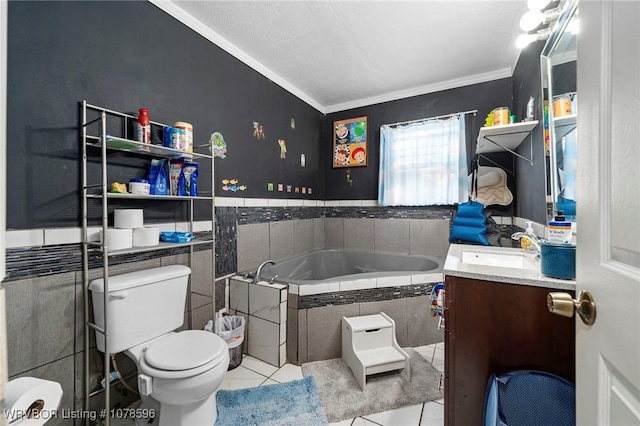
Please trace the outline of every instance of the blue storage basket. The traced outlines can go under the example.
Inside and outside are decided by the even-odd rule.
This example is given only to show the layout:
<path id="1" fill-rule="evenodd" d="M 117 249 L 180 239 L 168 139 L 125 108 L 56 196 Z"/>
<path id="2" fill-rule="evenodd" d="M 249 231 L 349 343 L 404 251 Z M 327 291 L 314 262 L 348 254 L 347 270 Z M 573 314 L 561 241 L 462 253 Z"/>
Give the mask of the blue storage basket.
<path id="1" fill-rule="evenodd" d="M 575 279 L 576 275 L 576 246 L 571 244 L 561 243 L 553 243 L 545 242 L 541 244 L 541 271 L 544 275 L 555 278 L 566 279 Z"/>
<path id="2" fill-rule="evenodd" d="M 498 376 L 492 374 L 489 378 L 485 400 L 484 421 L 484 426 L 539 426 L 543 425 L 566 426 L 575 426 L 575 388 L 573 384 L 562 378 L 546 372 L 531 370 L 518 370 Z"/>

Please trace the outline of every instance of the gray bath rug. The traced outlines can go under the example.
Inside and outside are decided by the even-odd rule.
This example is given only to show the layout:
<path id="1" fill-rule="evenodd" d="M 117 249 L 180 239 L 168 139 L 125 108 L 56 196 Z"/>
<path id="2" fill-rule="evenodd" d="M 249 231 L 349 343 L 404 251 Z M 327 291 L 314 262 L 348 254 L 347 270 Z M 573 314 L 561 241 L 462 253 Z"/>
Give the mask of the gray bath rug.
<path id="1" fill-rule="evenodd" d="M 403 348 L 410 355 L 411 375 L 411 383 L 407 382 L 399 373 L 387 373 L 379 375 L 368 376 L 364 393 L 359 387 L 351 371 L 341 358 L 305 363 L 301 365 L 303 376 L 313 376 L 329 422 L 334 422 L 389 410 L 442 398 L 443 394 L 438 388 L 440 373 L 416 351 L 410 348 Z"/>

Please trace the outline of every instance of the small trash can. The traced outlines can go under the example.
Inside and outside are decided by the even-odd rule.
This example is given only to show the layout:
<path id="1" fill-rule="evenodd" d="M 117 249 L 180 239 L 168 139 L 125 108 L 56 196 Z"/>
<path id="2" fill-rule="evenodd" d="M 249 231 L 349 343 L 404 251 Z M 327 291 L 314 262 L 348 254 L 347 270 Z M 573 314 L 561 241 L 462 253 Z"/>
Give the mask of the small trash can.
<path id="1" fill-rule="evenodd" d="M 229 356 L 230 360 L 228 370 L 232 370 L 240 365 L 242 361 L 242 344 L 244 340 L 245 325 L 246 323 L 245 318 L 241 316 L 224 316 L 215 320 L 215 334 L 224 339 L 228 346 L 229 350 Z M 209 321 L 205 327 L 205 330 L 213 332 L 212 321 Z"/>

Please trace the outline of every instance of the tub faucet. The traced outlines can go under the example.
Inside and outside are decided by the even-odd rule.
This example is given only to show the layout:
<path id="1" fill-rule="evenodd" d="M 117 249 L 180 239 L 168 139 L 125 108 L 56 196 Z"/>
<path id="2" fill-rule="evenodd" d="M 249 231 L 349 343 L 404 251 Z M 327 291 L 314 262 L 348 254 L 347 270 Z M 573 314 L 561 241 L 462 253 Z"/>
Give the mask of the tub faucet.
<path id="1" fill-rule="evenodd" d="M 264 267 L 268 264 L 275 265 L 275 261 L 271 260 L 266 260 L 260 264 L 256 272 L 255 277 L 255 282 L 257 283 L 261 281 L 261 274 L 263 267 Z"/>

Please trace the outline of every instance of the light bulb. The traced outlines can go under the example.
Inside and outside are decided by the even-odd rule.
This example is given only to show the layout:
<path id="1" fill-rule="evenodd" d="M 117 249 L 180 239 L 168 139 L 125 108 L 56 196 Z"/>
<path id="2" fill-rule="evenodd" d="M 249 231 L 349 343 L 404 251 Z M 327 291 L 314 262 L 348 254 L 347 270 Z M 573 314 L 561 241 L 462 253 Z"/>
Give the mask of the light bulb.
<path id="1" fill-rule="evenodd" d="M 529 44 L 537 40 L 537 36 L 534 34 L 521 34 L 516 40 L 516 47 L 520 49 L 521 49 L 525 47 Z"/>
<path id="2" fill-rule="evenodd" d="M 527 6 L 529 10 L 536 11 L 540 11 L 542 10 L 550 4 L 551 0 L 528 0 L 527 2 Z"/>
<path id="3" fill-rule="evenodd" d="M 542 12 L 538 11 L 529 11 L 524 14 L 520 20 L 520 27 L 522 30 L 527 32 L 533 30 L 539 26 L 539 25 L 545 21 L 545 16 Z"/>

